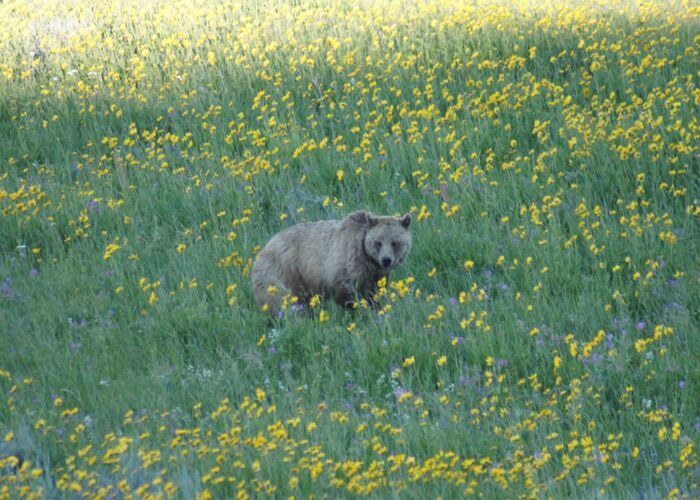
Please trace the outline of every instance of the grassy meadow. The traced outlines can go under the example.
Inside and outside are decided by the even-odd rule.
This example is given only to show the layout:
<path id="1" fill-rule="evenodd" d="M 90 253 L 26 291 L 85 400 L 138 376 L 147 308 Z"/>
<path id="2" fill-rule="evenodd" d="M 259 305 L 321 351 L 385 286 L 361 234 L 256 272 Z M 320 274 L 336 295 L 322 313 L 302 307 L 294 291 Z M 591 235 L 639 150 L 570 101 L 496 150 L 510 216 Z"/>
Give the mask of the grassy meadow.
<path id="1" fill-rule="evenodd" d="M 697 498 L 700 494 L 700 2 L 691 1 L 418 0 L 315 0 L 23 1 L 0 1 L 0 498 L 304 498 L 308 497 L 451 498 L 467 494 L 487 498 Z M 249 275 L 254 256 L 274 233 L 297 222 L 343 217 L 357 208 L 392 215 L 412 212 L 413 251 L 371 308 L 345 311 L 325 300 L 271 322 L 253 300 Z"/>

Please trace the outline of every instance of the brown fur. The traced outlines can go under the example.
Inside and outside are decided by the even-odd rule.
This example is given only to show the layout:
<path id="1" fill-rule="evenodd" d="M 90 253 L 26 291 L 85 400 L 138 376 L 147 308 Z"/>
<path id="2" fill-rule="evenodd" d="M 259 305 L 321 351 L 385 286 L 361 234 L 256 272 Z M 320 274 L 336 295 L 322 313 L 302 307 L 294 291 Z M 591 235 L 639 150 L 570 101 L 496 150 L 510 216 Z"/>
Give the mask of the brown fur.
<path id="1" fill-rule="evenodd" d="M 383 277 L 389 278 L 390 272 L 404 261 L 411 248 L 411 236 L 408 230 L 412 217 L 409 213 L 400 218 L 374 215 L 368 212 L 358 211 L 341 220 L 332 220 L 298 224 L 288 228 L 275 235 L 257 256 L 252 269 L 253 290 L 258 304 L 262 307 L 266 306 L 271 315 L 277 315 L 281 308 L 283 297 L 293 295 L 304 301 L 316 294 L 333 299 L 340 306 L 351 307 L 356 299 L 370 298 L 378 280 Z M 272 286 L 277 290 L 271 294 L 267 291 Z"/>

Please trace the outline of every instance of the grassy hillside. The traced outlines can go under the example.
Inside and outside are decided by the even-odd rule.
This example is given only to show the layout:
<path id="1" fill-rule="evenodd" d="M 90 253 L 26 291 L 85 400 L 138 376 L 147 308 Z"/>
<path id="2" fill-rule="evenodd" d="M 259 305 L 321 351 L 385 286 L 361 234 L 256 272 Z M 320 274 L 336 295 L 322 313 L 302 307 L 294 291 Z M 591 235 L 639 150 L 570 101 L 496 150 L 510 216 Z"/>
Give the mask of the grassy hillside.
<path id="1" fill-rule="evenodd" d="M 700 87 L 700 5 L 697 1 L 389 1 L 60 1 L 9 1 L 0 5 L 0 496 L 191 498 L 346 496 L 365 494 L 382 497 L 543 497 L 688 498 L 698 496 L 700 421 Z M 254 303 L 249 273 L 256 252 L 278 230 L 302 221 L 341 217 L 358 208 L 385 214 L 413 213 L 413 251 L 373 308 L 347 312 L 326 301 L 271 323 Z"/>

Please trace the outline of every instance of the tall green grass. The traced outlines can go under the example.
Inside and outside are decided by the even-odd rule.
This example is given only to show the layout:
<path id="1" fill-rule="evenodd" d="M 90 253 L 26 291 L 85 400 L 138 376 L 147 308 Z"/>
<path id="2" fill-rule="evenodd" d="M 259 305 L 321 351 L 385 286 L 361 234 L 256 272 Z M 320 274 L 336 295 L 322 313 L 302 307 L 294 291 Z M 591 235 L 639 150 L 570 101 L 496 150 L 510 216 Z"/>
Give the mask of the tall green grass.
<path id="1" fill-rule="evenodd" d="M 348 5 L 327 1 L 233 3 L 213 1 L 160 3 L 49 3 L 34 8 L 18 2 L 0 3 L 0 8 L 0 173 L 0 497 L 137 496 L 416 496 L 695 497 L 698 489 L 699 373 L 694 363 L 700 323 L 698 129 L 699 6 L 695 2 L 542 3 L 379 2 Z M 343 311 L 328 302 L 271 322 L 258 308 L 250 290 L 249 269 L 256 252 L 274 233 L 297 222 L 341 217 L 358 208 L 385 214 L 414 213 L 412 253 L 374 309 Z"/>

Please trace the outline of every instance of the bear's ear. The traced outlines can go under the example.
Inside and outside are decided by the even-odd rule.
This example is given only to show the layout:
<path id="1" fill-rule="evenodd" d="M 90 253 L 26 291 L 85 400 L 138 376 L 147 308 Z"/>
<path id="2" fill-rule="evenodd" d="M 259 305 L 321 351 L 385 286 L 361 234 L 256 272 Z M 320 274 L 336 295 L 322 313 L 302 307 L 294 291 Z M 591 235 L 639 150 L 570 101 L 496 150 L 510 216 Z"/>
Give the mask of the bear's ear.
<path id="1" fill-rule="evenodd" d="M 408 229 L 412 220 L 412 217 L 410 213 L 406 213 L 400 220 L 401 225 L 405 228 Z"/>
<path id="2" fill-rule="evenodd" d="M 376 225 L 378 221 L 376 217 L 369 212 L 363 211 L 357 211 L 351 214 L 347 217 L 353 222 L 364 225 L 367 224 L 371 226 Z"/>

